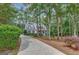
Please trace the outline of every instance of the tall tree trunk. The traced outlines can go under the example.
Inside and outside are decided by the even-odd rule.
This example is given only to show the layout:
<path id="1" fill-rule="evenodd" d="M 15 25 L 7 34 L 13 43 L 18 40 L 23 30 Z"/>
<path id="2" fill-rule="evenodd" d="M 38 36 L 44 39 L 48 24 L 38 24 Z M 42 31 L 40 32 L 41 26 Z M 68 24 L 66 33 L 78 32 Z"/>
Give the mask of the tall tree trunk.
<path id="1" fill-rule="evenodd" d="M 61 37 L 61 39 L 63 34 L 61 33 L 63 33 L 62 26 L 62 22 L 63 22 L 61 18 L 60 16 L 60 27 Z"/>
<path id="2" fill-rule="evenodd" d="M 70 28 L 71 30 L 70 22 L 70 18 L 69 20 L 69 34 L 71 37 L 71 31 Z"/>
<path id="3" fill-rule="evenodd" d="M 40 17 L 40 36 L 44 35 L 43 34 L 42 25 L 42 19 Z"/>
<path id="4" fill-rule="evenodd" d="M 57 16 L 56 19 L 57 17 L 57 40 L 59 40 L 60 34 L 60 17 Z"/>
<path id="5" fill-rule="evenodd" d="M 73 30 L 72 31 L 73 28 L 72 23 L 71 19 L 72 20 L 71 14 L 69 14 L 69 32 L 72 37 L 73 33 L 72 34 Z M 70 19 L 70 17 L 71 17 L 71 18 Z"/>
<path id="6" fill-rule="evenodd" d="M 51 28 L 51 22 L 50 24 L 51 20 L 51 11 L 49 7 L 48 16 L 48 36 L 50 40 L 51 38 L 50 34 Z"/>
<path id="7" fill-rule="evenodd" d="M 74 34 L 74 36 L 77 36 L 76 29 L 77 31 L 76 26 L 76 21 L 75 16 L 74 14 L 73 22 Z"/>
<path id="8" fill-rule="evenodd" d="M 48 35 L 49 39 L 51 39 L 50 34 L 50 26 L 51 28 L 50 23 L 50 18 L 48 16 Z"/>
<path id="9" fill-rule="evenodd" d="M 39 27 L 40 15 L 39 13 L 40 11 L 38 6 L 37 10 L 38 14 L 37 15 L 37 36 L 39 36 Z"/>
<path id="10" fill-rule="evenodd" d="M 37 22 L 37 36 L 39 36 L 39 17 L 38 15 Z"/>

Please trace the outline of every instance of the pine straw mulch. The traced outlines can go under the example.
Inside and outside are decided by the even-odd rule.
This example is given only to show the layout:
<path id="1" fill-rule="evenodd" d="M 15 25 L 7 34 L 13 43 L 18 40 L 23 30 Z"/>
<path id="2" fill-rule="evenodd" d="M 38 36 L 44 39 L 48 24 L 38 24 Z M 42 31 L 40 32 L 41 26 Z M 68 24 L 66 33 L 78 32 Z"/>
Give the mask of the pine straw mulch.
<path id="1" fill-rule="evenodd" d="M 79 50 L 75 50 L 71 48 L 66 46 L 66 45 L 63 41 L 53 40 L 55 39 L 51 40 L 47 40 L 49 39 L 46 37 L 34 37 L 41 41 L 53 47 L 54 47 L 64 53 L 68 55 L 79 55 Z"/>

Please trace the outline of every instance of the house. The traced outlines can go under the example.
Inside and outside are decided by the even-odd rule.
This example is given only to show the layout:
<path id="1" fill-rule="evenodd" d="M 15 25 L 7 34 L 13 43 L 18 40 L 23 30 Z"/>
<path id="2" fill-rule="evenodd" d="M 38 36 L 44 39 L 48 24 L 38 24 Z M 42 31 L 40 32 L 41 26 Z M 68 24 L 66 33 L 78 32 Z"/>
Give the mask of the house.
<path id="1" fill-rule="evenodd" d="M 47 29 L 45 25 L 44 24 L 40 24 L 42 25 L 32 22 L 29 22 L 25 23 L 25 29 L 27 32 L 37 34 L 38 32 L 42 34 L 42 35 L 46 35 L 47 31 Z"/>

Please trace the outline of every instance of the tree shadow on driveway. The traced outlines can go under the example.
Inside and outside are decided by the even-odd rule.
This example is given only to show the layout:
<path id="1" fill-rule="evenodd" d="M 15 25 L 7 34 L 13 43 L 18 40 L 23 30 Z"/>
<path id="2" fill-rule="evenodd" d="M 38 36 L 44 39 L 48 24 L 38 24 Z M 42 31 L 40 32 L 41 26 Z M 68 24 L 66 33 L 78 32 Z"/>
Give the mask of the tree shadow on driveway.
<path id="1" fill-rule="evenodd" d="M 30 39 L 29 38 L 23 37 L 22 36 L 21 41 L 20 47 L 19 51 L 22 51 L 28 48 L 30 43 L 32 42 L 28 40 Z M 27 39 L 27 40 L 26 41 L 26 39 Z"/>

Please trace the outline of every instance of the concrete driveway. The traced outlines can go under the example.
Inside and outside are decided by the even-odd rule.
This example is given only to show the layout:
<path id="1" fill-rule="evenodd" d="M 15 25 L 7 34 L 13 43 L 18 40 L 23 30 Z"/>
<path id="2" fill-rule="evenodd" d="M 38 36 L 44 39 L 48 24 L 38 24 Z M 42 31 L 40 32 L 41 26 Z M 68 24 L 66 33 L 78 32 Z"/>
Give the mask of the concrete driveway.
<path id="1" fill-rule="evenodd" d="M 58 50 L 40 41 L 29 36 L 27 36 L 21 35 L 21 45 L 19 50 L 18 55 L 65 55 L 65 54 Z"/>

